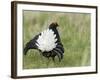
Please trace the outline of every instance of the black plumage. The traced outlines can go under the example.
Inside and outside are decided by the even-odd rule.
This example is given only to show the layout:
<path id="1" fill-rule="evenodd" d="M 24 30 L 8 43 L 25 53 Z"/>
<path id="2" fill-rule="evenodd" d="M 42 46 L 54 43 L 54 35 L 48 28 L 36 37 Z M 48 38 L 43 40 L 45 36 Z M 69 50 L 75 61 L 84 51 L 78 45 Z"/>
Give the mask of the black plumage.
<path id="1" fill-rule="evenodd" d="M 51 23 L 49 26 L 49 30 L 52 30 L 54 34 L 52 35 L 56 35 L 55 39 L 56 41 L 57 42 L 53 43 L 57 45 L 53 48 L 51 49 L 53 50 L 47 51 L 49 50 L 44 50 L 40 49 L 38 45 L 36 44 L 38 44 L 37 41 L 39 38 L 40 35 L 41 37 L 42 33 L 41 33 L 37 35 L 32 39 L 28 42 L 27 43 L 25 46 L 24 51 L 25 56 L 27 54 L 29 49 L 36 49 L 40 51 L 44 57 L 50 58 L 50 56 L 53 60 L 54 61 L 55 60 L 55 56 L 58 56 L 60 62 L 62 60 L 64 55 L 63 56 L 64 51 L 63 44 L 61 42 L 60 36 L 57 29 L 58 25 L 57 23 Z M 48 42 L 48 44 L 49 44 L 49 43 Z"/>

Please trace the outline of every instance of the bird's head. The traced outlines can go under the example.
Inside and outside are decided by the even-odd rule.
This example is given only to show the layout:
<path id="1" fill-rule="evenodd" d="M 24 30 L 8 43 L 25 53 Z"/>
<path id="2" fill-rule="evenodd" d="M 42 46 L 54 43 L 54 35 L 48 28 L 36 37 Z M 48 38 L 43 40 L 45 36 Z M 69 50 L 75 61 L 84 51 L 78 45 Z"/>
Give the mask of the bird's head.
<path id="1" fill-rule="evenodd" d="M 54 22 L 50 24 L 49 27 L 50 28 L 55 28 L 59 26 L 57 22 Z"/>

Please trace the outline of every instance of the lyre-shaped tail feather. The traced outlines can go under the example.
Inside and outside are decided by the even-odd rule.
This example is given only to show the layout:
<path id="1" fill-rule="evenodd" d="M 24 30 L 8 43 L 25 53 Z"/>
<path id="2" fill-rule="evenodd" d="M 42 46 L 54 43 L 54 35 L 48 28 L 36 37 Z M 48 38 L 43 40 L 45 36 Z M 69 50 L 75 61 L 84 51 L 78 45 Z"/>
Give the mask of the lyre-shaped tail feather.
<path id="1" fill-rule="evenodd" d="M 57 43 L 59 44 L 55 47 L 57 48 L 54 48 L 52 52 L 54 53 L 52 54 L 56 54 L 56 57 L 57 55 L 60 62 L 63 58 L 64 49 L 62 43 Z M 54 56 L 53 59 L 54 61 Z"/>

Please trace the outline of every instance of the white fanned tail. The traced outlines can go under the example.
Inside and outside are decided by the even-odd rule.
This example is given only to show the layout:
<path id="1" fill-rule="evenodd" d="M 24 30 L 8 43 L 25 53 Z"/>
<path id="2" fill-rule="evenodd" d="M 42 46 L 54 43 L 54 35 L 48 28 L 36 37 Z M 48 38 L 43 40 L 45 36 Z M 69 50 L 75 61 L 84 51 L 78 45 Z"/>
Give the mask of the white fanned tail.
<path id="1" fill-rule="evenodd" d="M 54 32 L 50 29 L 46 29 L 48 30 L 43 30 L 45 31 L 41 32 L 41 34 L 37 40 L 37 43 L 36 44 L 38 47 L 42 52 L 45 51 L 50 51 L 54 49 L 52 48 L 55 48 L 57 44 L 56 41 L 57 41 L 56 37 L 56 33 L 55 35 Z"/>

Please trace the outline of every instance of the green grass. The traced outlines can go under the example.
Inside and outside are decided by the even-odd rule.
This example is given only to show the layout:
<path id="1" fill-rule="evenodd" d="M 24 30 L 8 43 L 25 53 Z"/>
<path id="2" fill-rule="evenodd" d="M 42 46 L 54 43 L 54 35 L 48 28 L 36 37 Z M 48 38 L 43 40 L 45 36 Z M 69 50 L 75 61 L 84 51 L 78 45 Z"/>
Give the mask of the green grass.
<path id="1" fill-rule="evenodd" d="M 90 19 L 90 14 L 80 13 L 68 13 L 50 12 L 45 12 L 27 11 L 23 11 L 23 21 L 24 19 L 23 24 L 23 42 L 24 48 L 25 46 L 25 44 L 37 34 L 47 28 L 49 24 L 56 21 L 59 25 L 59 31 L 63 45 L 64 45 L 65 52 L 64 53 L 64 57 L 62 61 L 60 62 L 59 62 L 57 57 L 56 56 L 56 60 L 54 63 L 51 58 L 49 60 L 41 55 L 37 50 L 29 50 L 27 55 L 26 56 L 22 55 L 24 56 L 23 61 L 23 68 L 26 69 L 42 68 L 46 68 L 63 67 L 68 67 L 85 66 L 89 66 L 90 64 L 90 60 L 91 56 L 90 51 Z"/>

